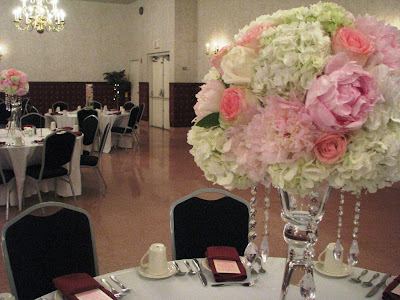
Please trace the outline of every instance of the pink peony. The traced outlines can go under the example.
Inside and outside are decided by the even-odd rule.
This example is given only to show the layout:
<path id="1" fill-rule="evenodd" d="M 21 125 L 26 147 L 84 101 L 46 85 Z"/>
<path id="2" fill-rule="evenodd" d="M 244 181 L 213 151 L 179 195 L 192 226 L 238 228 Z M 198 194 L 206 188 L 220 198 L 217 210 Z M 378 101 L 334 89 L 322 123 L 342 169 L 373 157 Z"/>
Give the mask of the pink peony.
<path id="1" fill-rule="evenodd" d="M 210 114 L 214 112 L 219 112 L 222 95 L 225 89 L 225 85 L 219 80 L 211 79 L 213 80 L 208 80 L 205 84 L 201 86 L 201 91 L 196 94 L 197 101 L 194 107 L 194 112 L 195 110 L 196 117 L 194 121 L 198 121 Z"/>
<path id="2" fill-rule="evenodd" d="M 331 164 L 335 163 L 346 153 L 348 141 L 344 133 L 324 133 L 315 141 L 315 145 L 313 149 L 314 154 L 319 161 L 326 164 Z"/>
<path id="3" fill-rule="evenodd" d="M 331 46 L 333 54 L 344 52 L 348 55 L 351 60 L 354 60 L 362 66 L 364 66 L 367 61 L 369 56 L 374 52 L 374 45 L 368 36 L 356 29 L 348 27 L 342 27 L 336 31 L 333 37 Z"/>
<path id="4" fill-rule="evenodd" d="M 251 118 L 254 114 L 259 103 L 256 97 L 250 91 L 240 87 L 232 86 L 223 91 L 220 107 L 220 112 L 225 121 L 230 124 L 245 124 L 249 122 Z"/>
<path id="5" fill-rule="evenodd" d="M 382 63 L 392 68 L 399 70 L 400 68 L 400 31 L 395 27 L 388 25 L 383 21 L 378 21 L 375 17 L 366 15 L 365 17 L 360 17 L 355 20 L 355 24 L 358 29 L 363 32 L 369 35 L 375 44 L 375 51 L 374 56 L 372 59 L 371 66 L 376 65 Z"/>
<path id="6" fill-rule="evenodd" d="M 367 119 L 369 113 L 372 109 L 378 99 L 376 95 L 374 78 L 357 64 L 349 60 L 346 54 L 340 53 L 332 58 L 327 64 L 325 68 L 325 74 L 315 80 L 307 94 L 305 105 L 318 128 L 323 131 L 336 132 L 346 132 L 359 129 Z"/>
<path id="7" fill-rule="evenodd" d="M 211 64 L 216 68 L 222 78 L 223 72 L 223 71 L 221 67 L 221 63 L 224 56 L 226 54 L 231 50 L 233 46 L 231 45 L 227 46 L 225 46 L 219 50 L 219 51 L 211 60 Z"/>
<path id="8" fill-rule="evenodd" d="M 263 23 L 255 26 L 251 28 L 246 32 L 236 41 L 235 45 L 243 46 L 246 47 L 251 48 L 257 51 L 259 51 L 260 44 L 258 39 L 262 32 L 273 25 L 267 23 Z"/>

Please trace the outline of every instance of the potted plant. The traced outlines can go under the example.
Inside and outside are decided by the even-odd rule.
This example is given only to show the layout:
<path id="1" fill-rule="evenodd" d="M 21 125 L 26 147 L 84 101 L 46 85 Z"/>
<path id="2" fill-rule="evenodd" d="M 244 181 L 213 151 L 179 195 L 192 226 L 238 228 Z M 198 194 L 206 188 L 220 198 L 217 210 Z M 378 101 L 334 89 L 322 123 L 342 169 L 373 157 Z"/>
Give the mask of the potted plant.
<path id="1" fill-rule="evenodd" d="M 126 79 L 125 70 L 121 70 L 123 71 L 116 71 L 103 73 L 104 77 L 108 84 L 110 84 L 114 86 L 114 96 L 113 101 L 116 101 L 116 105 L 118 109 L 119 107 L 120 100 L 124 100 L 126 91 L 127 92 L 129 92 L 131 86 L 130 82 Z"/>

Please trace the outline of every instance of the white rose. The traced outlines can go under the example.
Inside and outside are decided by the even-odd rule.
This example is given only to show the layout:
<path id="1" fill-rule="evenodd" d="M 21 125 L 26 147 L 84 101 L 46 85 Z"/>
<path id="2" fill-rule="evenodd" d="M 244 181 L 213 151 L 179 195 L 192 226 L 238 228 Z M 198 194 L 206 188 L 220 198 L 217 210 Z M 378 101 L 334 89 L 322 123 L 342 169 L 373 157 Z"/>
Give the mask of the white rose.
<path id="1" fill-rule="evenodd" d="M 224 56 L 221 63 L 221 67 L 224 73 L 222 77 L 225 83 L 230 84 L 243 85 L 247 85 L 250 83 L 250 79 L 252 72 L 254 60 L 256 59 L 257 55 L 255 50 L 246 47 L 240 46 L 235 46 Z"/>

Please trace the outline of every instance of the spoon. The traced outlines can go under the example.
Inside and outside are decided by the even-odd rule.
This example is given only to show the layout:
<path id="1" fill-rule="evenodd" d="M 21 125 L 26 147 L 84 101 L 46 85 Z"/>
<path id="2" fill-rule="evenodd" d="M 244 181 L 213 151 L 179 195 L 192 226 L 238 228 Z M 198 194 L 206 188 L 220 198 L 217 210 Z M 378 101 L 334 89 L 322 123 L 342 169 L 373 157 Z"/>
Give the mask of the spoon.
<path id="1" fill-rule="evenodd" d="M 372 282 L 372 281 L 380 276 L 380 274 L 379 273 L 375 273 L 372 278 L 368 281 L 362 283 L 363 286 L 365 286 L 369 287 L 373 285 Z"/>
<path id="2" fill-rule="evenodd" d="M 132 290 L 131 288 L 126 288 L 122 282 L 117 279 L 114 275 L 111 275 L 110 278 L 121 287 L 121 290 L 123 293 L 128 292 Z"/>
<path id="3" fill-rule="evenodd" d="M 184 263 L 189 270 L 189 275 L 195 275 L 196 273 L 191 267 L 189 263 L 187 262 L 189 261 L 184 260 Z"/>
<path id="4" fill-rule="evenodd" d="M 254 285 L 257 281 L 258 280 L 251 280 L 253 281 L 245 282 L 231 282 L 225 283 L 213 284 L 210 286 L 217 287 L 226 286 L 237 285 L 248 286 L 250 287 Z"/>
<path id="5" fill-rule="evenodd" d="M 188 272 L 184 272 L 180 270 L 179 265 L 175 262 L 177 261 L 172 261 L 172 262 L 175 267 L 177 271 L 175 274 L 175 275 L 180 276 L 182 276 L 186 274 Z"/>
<path id="6" fill-rule="evenodd" d="M 369 270 L 365 270 L 356 278 L 351 278 L 351 280 L 357 283 L 360 283 L 361 281 L 361 279 L 360 278 L 369 272 L 367 271 Z"/>

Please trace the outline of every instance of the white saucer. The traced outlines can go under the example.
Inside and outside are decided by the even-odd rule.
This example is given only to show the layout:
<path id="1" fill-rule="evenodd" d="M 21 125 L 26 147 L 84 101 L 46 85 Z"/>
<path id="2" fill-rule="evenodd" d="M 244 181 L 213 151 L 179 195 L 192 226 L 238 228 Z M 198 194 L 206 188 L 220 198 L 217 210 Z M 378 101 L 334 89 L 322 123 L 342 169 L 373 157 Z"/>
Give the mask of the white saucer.
<path id="1" fill-rule="evenodd" d="M 385 283 L 386 283 L 386 287 L 387 286 L 392 283 L 392 281 L 398 276 L 392 276 L 388 278 Z"/>
<path id="2" fill-rule="evenodd" d="M 343 263 L 343 267 L 341 271 L 342 272 L 334 273 L 326 272 L 323 268 L 323 263 L 319 262 L 315 262 L 315 264 L 314 265 L 316 270 L 320 273 L 327 276 L 334 277 L 345 277 L 350 275 L 352 271 L 351 267 L 348 265 Z"/>
<path id="3" fill-rule="evenodd" d="M 202 264 L 205 269 L 209 271 L 212 271 L 209 265 L 208 260 L 209 259 L 205 258 L 203 259 L 202 260 Z M 240 259 L 242 263 L 246 270 L 248 268 L 248 264 L 247 266 L 246 261 L 244 257 L 240 257 Z"/>
<path id="4" fill-rule="evenodd" d="M 176 273 L 176 269 L 173 264 L 172 262 L 168 262 L 167 265 L 168 269 L 166 273 L 159 275 L 154 275 L 147 272 L 147 268 L 146 268 L 142 266 L 139 267 L 139 274 L 147 278 L 154 279 L 160 279 L 167 278 L 175 274 Z"/>

